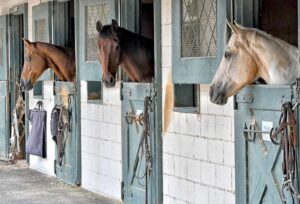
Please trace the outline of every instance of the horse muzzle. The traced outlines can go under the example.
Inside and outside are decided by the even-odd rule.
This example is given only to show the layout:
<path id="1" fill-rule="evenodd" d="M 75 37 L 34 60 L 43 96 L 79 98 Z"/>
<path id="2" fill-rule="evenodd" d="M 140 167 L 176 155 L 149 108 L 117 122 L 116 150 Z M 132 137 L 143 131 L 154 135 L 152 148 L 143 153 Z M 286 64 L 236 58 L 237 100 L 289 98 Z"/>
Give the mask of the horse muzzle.
<path id="1" fill-rule="evenodd" d="M 33 88 L 33 84 L 32 84 L 31 80 L 25 80 L 21 79 L 20 82 L 20 86 L 22 91 L 28 91 L 32 89 Z"/>
<path id="2" fill-rule="evenodd" d="M 211 86 L 209 91 L 210 101 L 213 103 L 220 105 L 225 105 L 227 103 L 228 97 L 227 97 L 225 92 L 221 90 L 216 89 L 215 87 Z"/>
<path id="3" fill-rule="evenodd" d="M 104 77 L 102 80 L 106 88 L 111 88 L 115 86 L 116 82 L 115 77 L 112 76 L 111 75 L 109 80 L 105 80 Z"/>

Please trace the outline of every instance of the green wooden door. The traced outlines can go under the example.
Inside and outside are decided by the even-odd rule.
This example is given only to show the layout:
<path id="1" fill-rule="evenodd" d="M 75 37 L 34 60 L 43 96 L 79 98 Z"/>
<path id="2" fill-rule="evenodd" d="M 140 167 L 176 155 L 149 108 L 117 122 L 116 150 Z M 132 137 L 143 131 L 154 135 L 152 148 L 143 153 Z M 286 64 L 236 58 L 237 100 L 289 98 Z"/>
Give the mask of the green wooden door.
<path id="1" fill-rule="evenodd" d="M 72 185 L 80 185 L 81 179 L 80 138 L 79 129 L 80 131 L 80 106 L 78 102 L 79 100 L 79 96 L 78 87 L 76 87 L 77 83 L 75 82 L 65 82 L 56 80 L 54 84 L 55 96 L 55 105 L 62 105 L 68 108 L 70 116 L 70 128 L 65 136 L 66 140 L 62 165 L 56 160 L 55 172 L 58 179 Z M 73 40 L 74 30 L 69 29 L 75 27 L 71 26 L 72 20 L 70 12 L 71 2 L 53 2 L 52 6 L 54 11 L 53 19 L 54 19 L 53 29 L 55 31 L 52 37 L 54 45 L 55 44 L 66 47 L 72 47 L 72 43 L 69 42 Z M 56 159 L 57 157 L 57 147 L 56 149 Z"/>
<path id="2" fill-rule="evenodd" d="M 7 23 L 8 17 L 5 15 L 1 16 L 0 17 L 0 115 L 2 116 L 2 120 L 0 122 L 0 157 L 4 158 L 8 158 L 9 142 L 9 123 L 10 119 L 9 108 L 9 103 L 8 86 L 7 75 L 8 71 L 7 56 Z"/>
<path id="3" fill-rule="evenodd" d="M 79 16 L 78 20 L 79 24 L 79 48 L 80 52 L 78 53 L 79 59 L 79 63 L 80 79 L 87 81 L 102 81 L 102 75 L 101 66 L 98 59 L 98 48 L 97 44 L 98 38 L 98 33 L 96 29 L 96 23 L 99 19 L 103 25 L 110 24 L 112 19 L 117 19 L 117 5 L 115 0 L 80 0 L 79 3 Z"/>
<path id="4" fill-rule="evenodd" d="M 37 41 L 49 43 L 52 43 L 52 24 L 53 2 L 49 1 L 35 6 L 32 9 L 32 39 L 33 41 Z M 53 73 L 48 68 L 38 79 L 38 81 L 49 80 L 53 77 Z M 35 88 L 36 89 L 42 89 L 41 85 L 39 82 Z"/>
<path id="5" fill-rule="evenodd" d="M 152 83 L 122 83 L 121 89 L 122 111 L 122 116 L 121 120 L 122 128 L 122 158 L 123 172 L 122 176 L 123 182 L 122 197 L 125 204 L 145 203 L 146 195 L 146 184 L 148 189 L 147 191 L 148 203 L 155 204 L 158 199 L 157 188 L 158 181 L 156 176 L 158 173 L 160 162 L 159 154 L 156 154 L 157 150 L 157 133 L 154 128 L 158 128 L 155 122 L 156 120 L 156 94 Z M 146 164 L 145 155 L 139 154 L 139 158 L 136 163 L 136 159 L 139 146 L 145 125 L 133 121 L 131 124 L 132 116 L 138 118 L 144 115 L 144 103 L 146 97 L 150 97 L 151 101 L 150 103 L 149 120 L 149 135 L 148 142 L 150 146 L 151 164 L 151 172 L 147 184 L 145 177 L 145 166 Z M 135 169 L 135 162 L 137 165 Z"/>
<path id="6" fill-rule="evenodd" d="M 273 127 L 277 126 L 281 111 L 281 106 L 283 102 L 291 100 L 291 91 L 289 86 L 275 87 L 274 86 L 250 86 L 242 90 L 236 97 L 235 124 L 235 149 L 236 171 L 236 203 L 283 203 L 283 195 L 281 191 L 281 187 L 283 179 L 281 168 L 282 162 L 282 151 L 279 145 L 275 145 L 270 141 L 269 134 L 256 134 L 255 139 L 249 133 L 246 138 L 244 134 L 245 123 L 248 130 L 251 123 L 255 120 L 257 125 L 257 130 L 261 130 L 268 131 L 269 127 Z M 288 203 L 292 203 L 291 198 L 288 196 Z M 265 99 L 272 99 L 272 103 Z M 285 192 L 285 195 L 290 195 L 290 193 Z"/>
<path id="7" fill-rule="evenodd" d="M 65 82 L 55 81 L 55 104 L 61 105 L 61 104 L 68 108 L 70 116 L 70 130 L 65 135 L 66 140 L 65 143 L 64 154 L 62 164 L 61 166 L 57 160 L 55 168 L 56 168 L 56 174 L 57 178 L 63 181 L 72 185 L 80 185 L 81 181 L 81 174 L 80 167 L 81 163 L 80 156 L 80 140 L 78 130 L 78 125 L 80 125 L 79 113 L 78 112 L 78 107 L 76 94 L 78 94 L 76 91 L 76 83 L 70 82 Z"/>
<path id="8" fill-rule="evenodd" d="M 123 182 L 122 195 L 123 202 L 126 204 L 145 203 L 146 197 L 149 204 L 155 204 L 162 203 L 162 181 L 161 130 L 161 65 L 160 57 L 161 55 L 161 29 L 160 31 L 161 25 L 161 1 L 153 1 L 154 20 L 153 25 L 154 25 L 155 75 L 156 80 L 152 83 L 127 83 L 123 82 L 121 88 L 121 109 L 122 115 L 121 119 L 122 129 L 122 178 Z M 150 132 L 150 140 L 149 140 L 152 164 L 151 162 L 152 170 L 147 184 L 144 176 L 145 170 L 145 157 L 139 156 L 138 164 L 136 168 L 136 177 L 133 178 L 136 156 L 144 126 L 139 123 L 134 122 L 131 124 L 126 120 L 126 116 L 130 115 L 134 115 L 137 117 L 144 114 L 144 105 L 145 97 L 151 97 L 151 110 L 149 116 Z M 121 1 L 121 26 L 126 28 L 134 32 L 139 32 L 140 28 L 140 1 L 136 0 L 129 0 L 127 1 Z"/>
<path id="9" fill-rule="evenodd" d="M 215 73 L 222 58 L 224 51 L 226 35 L 226 22 L 225 24 L 226 15 L 230 13 L 230 6 L 231 2 L 227 0 L 204 0 L 202 1 L 179 0 L 175 1 L 172 1 L 172 77 L 173 83 L 181 84 L 189 84 L 210 83 Z"/>

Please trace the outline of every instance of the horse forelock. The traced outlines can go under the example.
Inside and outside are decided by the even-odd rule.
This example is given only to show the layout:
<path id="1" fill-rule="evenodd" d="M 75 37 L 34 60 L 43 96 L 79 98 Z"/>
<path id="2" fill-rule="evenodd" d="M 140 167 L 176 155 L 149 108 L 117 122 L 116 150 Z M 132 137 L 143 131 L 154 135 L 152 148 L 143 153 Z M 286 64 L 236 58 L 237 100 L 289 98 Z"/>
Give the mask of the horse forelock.
<path id="1" fill-rule="evenodd" d="M 115 30 L 114 32 L 111 26 L 112 25 L 105 25 L 101 30 L 100 35 L 101 37 L 105 38 L 118 37 L 116 36 L 115 35 Z"/>

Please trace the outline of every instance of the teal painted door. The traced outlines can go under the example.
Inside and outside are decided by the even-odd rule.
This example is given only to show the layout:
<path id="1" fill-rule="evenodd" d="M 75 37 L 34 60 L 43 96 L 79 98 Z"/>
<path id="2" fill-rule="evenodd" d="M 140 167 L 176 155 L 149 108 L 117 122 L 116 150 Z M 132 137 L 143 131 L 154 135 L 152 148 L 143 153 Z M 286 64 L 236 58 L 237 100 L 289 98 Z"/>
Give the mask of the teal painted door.
<path id="1" fill-rule="evenodd" d="M 0 16 L 0 115 L 2 116 L 2 120 L 0 122 L 0 157 L 4 158 L 8 158 L 9 142 L 9 123 L 10 119 L 8 101 L 9 97 L 8 96 L 8 86 L 7 75 L 8 71 L 7 56 L 7 17 L 7 15 Z"/>
<path id="2" fill-rule="evenodd" d="M 98 40 L 98 33 L 96 29 L 96 23 L 99 19 L 103 25 L 110 24 L 112 19 L 117 19 L 117 4 L 115 0 L 80 0 L 79 3 L 79 19 L 78 17 L 79 27 L 78 33 L 79 39 L 79 48 L 80 52 L 78 53 L 79 59 L 79 72 L 81 80 L 90 81 L 102 81 L 102 75 L 101 66 L 99 62 L 98 53 L 98 48 L 97 44 Z"/>
<path id="3" fill-rule="evenodd" d="M 77 84 L 76 82 L 65 82 L 56 80 L 54 83 L 55 94 L 55 104 L 59 105 L 63 105 L 68 108 L 70 116 L 70 128 L 65 136 L 66 140 L 62 164 L 60 167 L 57 157 L 57 147 L 56 150 L 56 165 L 55 167 L 56 171 L 56 175 L 59 180 L 63 181 L 72 185 L 80 185 L 81 181 L 81 159 L 80 154 L 81 150 L 80 145 L 80 136 L 79 132 L 80 128 L 80 103 L 78 103 L 79 99 L 79 94 Z M 70 12 L 74 5 L 71 6 L 71 2 L 53 2 L 53 7 L 54 13 L 53 17 L 54 21 L 53 29 L 54 27 L 53 43 L 62 46 L 67 47 L 71 47 L 75 44 L 69 42 L 74 39 L 74 31 L 70 28 L 74 28 L 73 21 L 73 12 Z"/>
<path id="4" fill-rule="evenodd" d="M 32 9 L 32 31 L 33 29 L 32 35 L 32 39 L 33 41 L 37 41 L 49 43 L 52 43 L 52 16 L 51 18 L 53 11 L 53 2 L 49 1 L 35 6 Z M 39 81 L 48 80 L 49 80 L 53 77 L 53 73 L 48 68 L 38 79 Z"/>
<path id="5" fill-rule="evenodd" d="M 145 203 L 146 197 L 147 197 L 147 204 L 158 204 L 162 203 L 162 165 L 161 120 L 161 54 L 161 16 L 161 1 L 153 1 L 154 20 L 153 24 L 154 28 L 155 70 L 155 81 L 152 83 L 127 83 L 123 82 L 121 88 L 121 109 L 122 115 L 121 119 L 122 131 L 122 181 L 123 179 L 122 195 L 123 203 L 128 204 Z M 136 166 L 135 162 L 138 149 L 144 126 L 138 122 L 128 123 L 125 117 L 129 115 L 135 115 L 136 118 L 144 114 L 144 105 L 145 97 L 151 97 L 151 110 L 149 114 L 150 134 L 149 139 L 152 164 L 152 170 L 150 174 L 150 177 L 147 183 L 144 176 L 145 170 L 145 157 L 140 156 Z M 126 28 L 134 32 L 139 32 L 143 25 L 140 23 L 141 1 L 135 0 L 128 0 L 126 1 L 121 1 L 121 20 L 121 26 Z M 135 165 L 136 167 L 136 177 L 133 178 L 133 176 Z M 148 190 L 146 191 L 146 185 Z"/>
<path id="6" fill-rule="evenodd" d="M 70 131 L 65 135 L 66 137 L 64 153 L 62 164 L 60 167 L 59 162 L 56 162 L 56 174 L 57 178 L 63 181 L 72 185 L 80 185 L 81 179 L 81 174 L 80 167 L 81 163 L 80 150 L 81 152 L 80 145 L 80 137 L 78 131 L 78 125 L 80 125 L 79 115 L 77 105 L 78 107 L 76 94 L 78 94 L 76 91 L 76 83 L 69 82 L 65 82 L 55 81 L 55 104 L 62 104 L 68 108 L 70 116 Z"/>
<path id="7" fill-rule="evenodd" d="M 242 90 L 236 97 L 235 124 L 235 143 L 236 177 L 236 203 L 267 203 L 283 203 L 283 195 L 281 192 L 281 186 L 283 179 L 281 168 L 282 162 L 282 152 L 280 146 L 272 144 L 268 134 L 257 134 L 254 139 L 251 134 L 246 135 L 248 139 L 247 141 L 243 131 L 246 125 L 248 130 L 255 119 L 258 130 L 263 130 L 268 131 L 268 127 L 273 127 L 277 126 L 281 112 L 281 106 L 283 102 L 291 100 L 291 89 L 287 86 L 277 87 L 261 85 L 263 86 L 250 86 Z M 291 198 L 288 196 L 288 203 L 292 203 Z M 285 195 L 290 195 L 290 193 L 286 191 Z"/>
<path id="8" fill-rule="evenodd" d="M 224 53 L 226 34 L 225 30 L 226 26 L 226 15 L 231 12 L 231 0 L 205 0 L 199 1 L 181 0 L 177 0 L 172 2 L 172 60 L 172 81 L 176 84 L 189 84 L 210 83 L 216 71 Z"/>
<path id="9" fill-rule="evenodd" d="M 156 145 L 157 145 L 156 141 L 157 137 L 155 129 L 157 126 L 155 122 L 156 112 L 155 114 L 156 98 L 152 83 L 122 83 L 121 89 L 122 111 L 122 116 L 121 120 L 122 128 L 122 158 L 123 172 L 122 177 L 124 186 L 122 190 L 124 203 L 128 204 L 145 203 L 146 193 L 146 184 L 149 189 L 147 195 L 149 204 L 156 204 L 157 199 L 156 188 L 158 182 L 156 178 L 159 162 Z M 152 170 L 150 174 L 150 177 L 147 183 L 144 175 L 145 173 L 145 156 L 139 155 L 138 165 L 136 166 L 135 177 L 133 177 L 136 157 L 143 132 L 144 125 L 137 122 L 130 123 L 130 116 L 133 116 L 137 118 L 144 115 L 144 105 L 145 97 L 151 97 L 151 105 L 149 115 L 149 121 L 150 135 L 148 141 L 150 145 L 150 149 L 152 164 Z"/>

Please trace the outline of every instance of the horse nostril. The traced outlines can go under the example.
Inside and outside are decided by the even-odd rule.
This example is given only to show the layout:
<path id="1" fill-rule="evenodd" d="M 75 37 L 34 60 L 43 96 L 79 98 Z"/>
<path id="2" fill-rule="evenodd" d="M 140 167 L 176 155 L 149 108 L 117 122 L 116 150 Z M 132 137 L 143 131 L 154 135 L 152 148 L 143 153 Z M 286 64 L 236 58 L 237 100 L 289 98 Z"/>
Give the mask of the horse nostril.
<path id="1" fill-rule="evenodd" d="M 115 77 L 111 76 L 110 81 L 111 84 L 114 83 L 114 78 Z"/>

